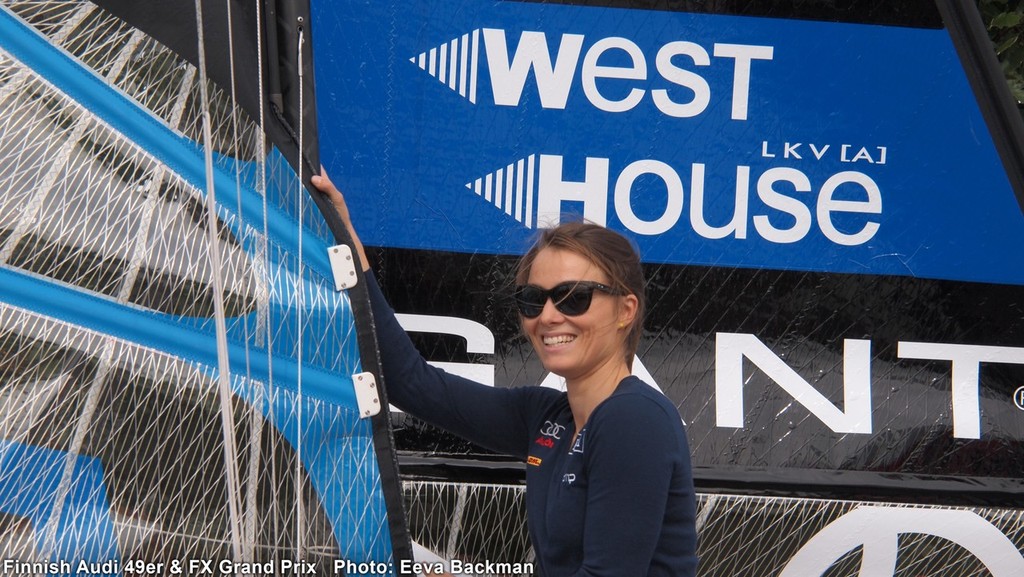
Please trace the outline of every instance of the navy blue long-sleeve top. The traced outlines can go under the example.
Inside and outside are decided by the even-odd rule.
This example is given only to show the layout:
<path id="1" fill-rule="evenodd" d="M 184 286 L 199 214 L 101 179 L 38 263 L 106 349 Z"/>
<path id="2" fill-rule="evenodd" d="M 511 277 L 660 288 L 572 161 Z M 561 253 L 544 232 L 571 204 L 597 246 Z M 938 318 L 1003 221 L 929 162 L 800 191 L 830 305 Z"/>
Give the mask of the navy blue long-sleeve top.
<path id="1" fill-rule="evenodd" d="M 665 396 L 633 376 L 623 380 L 612 395 L 594 409 L 583 429 L 573 438 L 575 426 L 566 394 L 544 387 L 495 388 L 446 373 L 427 364 L 402 329 L 372 276 L 367 274 L 389 400 L 404 411 L 491 450 L 526 460 L 526 506 L 537 575 L 545 577 L 693 577 L 696 570 L 695 500 L 689 451 L 684 429 L 677 410 Z"/>

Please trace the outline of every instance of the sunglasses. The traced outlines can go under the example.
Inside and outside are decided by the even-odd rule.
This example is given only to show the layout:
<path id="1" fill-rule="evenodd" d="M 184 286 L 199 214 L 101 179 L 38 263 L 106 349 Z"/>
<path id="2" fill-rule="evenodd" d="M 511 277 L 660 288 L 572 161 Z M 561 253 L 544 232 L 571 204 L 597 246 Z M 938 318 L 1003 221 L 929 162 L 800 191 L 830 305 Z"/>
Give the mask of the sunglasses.
<path id="1" fill-rule="evenodd" d="M 594 291 L 599 291 L 611 295 L 621 295 L 625 293 L 601 283 L 589 281 L 568 281 L 546 290 L 533 285 L 525 285 L 517 286 L 514 294 L 519 313 L 526 318 L 534 318 L 540 315 L 549 298 L 560 313 L 570 316 L 578 316 L 584 314 L 590 307 Z"/>

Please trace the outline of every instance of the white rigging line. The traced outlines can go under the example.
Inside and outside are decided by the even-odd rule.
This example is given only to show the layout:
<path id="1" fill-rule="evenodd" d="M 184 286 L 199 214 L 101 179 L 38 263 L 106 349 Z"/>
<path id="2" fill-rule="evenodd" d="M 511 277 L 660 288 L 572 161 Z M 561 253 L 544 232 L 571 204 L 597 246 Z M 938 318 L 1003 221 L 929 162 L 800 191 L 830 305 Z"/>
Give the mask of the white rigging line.
<path id="1" fill-rule="evenodd" d="M 242 560 L 242 532 L 240 520 L 240 485 L 238 468 L 238 452 L 235 438 L 230 369 L 228 353 L 224 304 L 224 282 L 219 241 L 213 166 L 213 143 L 207 78 L 202 10 L 202 0 L 195 0 L 198 51 L 199 89 L 202 105 L 204 149 L 206 168 L 207 206 L 206 210 L 214 304 L 218 363 L 218 379 L 224 450 L 224 461 L 231 540 L 235 559 Z"/>
<path id="2" fill-rule="evenodd" d="M 245 338 L 245 349 L 247 386 L 252 388 L 253 399 L 249 412 L 249 425 L 250 429 L 248 459 L 249 466 L 246 475 L 246 485 L 242 549 L 243 554 L 242 561 L 250 561 L 255 559 L 255 547 L 257 539 L 257 501 L 258 483 L 261 461 L 261 443 L 263 434 L 264 420 L 260 410 L 264 403 L 263 388 L 247 377 L 251 376 L 249 353 L 249 345 L 253 340 L 247 314 L 242 319 Z M 225 0 L 228 41 L 228 55 L 231 96 L 232 103 L 238 103 L 235 75 L 233 20 L 231 0 Z M 236 167 L 235 176 L 237 207 L 237 214 L 243 214 L 241 189 L 242 185 L 238 167 Z M 237 121 L 233 118 L 231 125 L 233 149 L 237 151 L 241 150 Z M 258 302 L 257 307 L 262 307 L 262 296 L 266 290 L 258 289 L 257 296 Z M 263 284 L 265 276 L 256 274 L 257 283 Z M 258 161 L 262 166 L 265 162 L 265 157 L 261 156 Z"/>
<path id="3" fill-rule="evenodd" d="M 279 272 L 271 268 L 269 257 L 269 223 L 268 219 L 269 209 L 267 195 L 267 164 L 265 160 L 268 154 L 266 138 L 260 138 L 258 143 L 260 154 L 258 186 L 262 188 L 260 192 L 262 197 L 262 242 L 259 244 L 262 258 L 254 258 L 254 262 L 262 260 L 267 279 Z M 257 315 L 257 331 L 259 335 L 261 324 L 266 333 L 266 346 L 267 380 L 265 389 L 271 398 L 269 402 L 273 402 L 274 391 L 273 366 L 273 357 L 274 341 L 268 314 L 270 293 L 268 288 L 259 302 L 260 309 Z M 264 33 L 265 27 L 261 2 L 255 0 L 256 7 L 257 53 L 258 86 L 264 87 L 263 69 L 265 65 L 264 58 Z M 272 533 L 278 536 L 281 532 L 278 522 L 282 518 L 277 509 L 279 501 L 277 487 L 273 485 L 270 517 L 273 521 Z M 265 99 L 261 97 L 259 101 L 259 127 L 265 131 L 266 121 Z M 276 478 L 276 455 L 270 455 L 268 459 L 272 478 Z M 276 450 L 272 446 L 271 451 Z"/>
<path id="4" fill-rule="evenodd" d="M 304 119 L 303 101 L 304 85 L 303 63 L 304 25 L 300 16 L 298 24 L 297 48 L 299 84 L 298 90 L 299 98 L 298 130 L 299 136 L 298 154 L 296 163 L 298 176 L 296 187 L 298 234 L 298 260 L 296 320 L 298 325 L 297 336 L 297 389 L 298 399 L 297 406 L 298 428 L 297 443 L 296 478 L 297 487 L 301 487 L 303 468 L 303 410 L 304 398 L 302 384 L 303 344 L 305 300 L 305 278 L 303 261 L 304 211 L 303 169 L 304 147 L 303 133 Z M 297 490 L 297 552 L 297 559 L 304 559 L 303 552 L 305 545 L 305 515 L 304 500 Z"/>

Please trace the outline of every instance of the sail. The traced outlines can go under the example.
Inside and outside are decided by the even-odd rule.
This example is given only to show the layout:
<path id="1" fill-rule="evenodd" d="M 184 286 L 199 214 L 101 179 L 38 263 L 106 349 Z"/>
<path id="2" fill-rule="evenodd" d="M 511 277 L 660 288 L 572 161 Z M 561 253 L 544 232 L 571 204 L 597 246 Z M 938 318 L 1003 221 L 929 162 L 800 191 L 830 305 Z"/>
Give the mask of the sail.
<path id="1" fill-rule="evenodd" d="M 517 259 L 540 228 L 582 216 L 634 239 L 647 266 L 649 312 L 634 368 L 675 403 L 687 426 L 699 495 L 700 574 L 787 577 L 798 575 L 1016 575 L 1024 573 L 1021 464 L 1024 460 L 1024 156 L 1024 129 L 972 1 L 751 2 L 387 0 L 314 4 L 314 22 L 323 40 L 316 45 L 323 162 L 340 181 L 366 244 L 377 246 L 383 287 L 430 361 L 498 387 L 561 386 L 536 358 L 506 297 Z M 420 476 L 410 517 L 414 537 L 452 556 L 499 561 L 529 560 L 530 552 L 508 529 L 522 525 L 521 467 L 399 415 L 397 435 L 403 472 Z"/>
<path id="2" fill-rule="evenodd" d="M 179 572 L 345 574 L 369 567 L 384 575 L 410 553 L 385 395 L 376 384 L 377 358 L 361 271 L 345 258 L 348 245 L 336 213 L 303 185 L 319 166 L 313 89 L 308 31 L 291 12 L 280 16 L 292 24 L 277 35 L 277 12 L 253 2 L 178 3 L 5 0 L 0 4 L 0 536 L 4 572 L 74 574 L 105 574 Z M 283 46 L 267 52 L 270 29 Z"/>

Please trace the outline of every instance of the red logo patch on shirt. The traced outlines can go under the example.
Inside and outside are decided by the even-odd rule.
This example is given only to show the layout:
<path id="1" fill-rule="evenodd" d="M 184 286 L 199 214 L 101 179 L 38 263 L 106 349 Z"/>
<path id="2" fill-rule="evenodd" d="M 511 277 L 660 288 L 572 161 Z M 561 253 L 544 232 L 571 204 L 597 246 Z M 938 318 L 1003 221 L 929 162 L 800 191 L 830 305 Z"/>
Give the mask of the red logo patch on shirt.
<path id="1" fill-rule="evenodd" d="M 555 443 L 551 438 L 546 437 L 542 436 L 543 437 L 539 437 L 535 440 L 535 444 L 548 448 L 553 448 Z"/>

